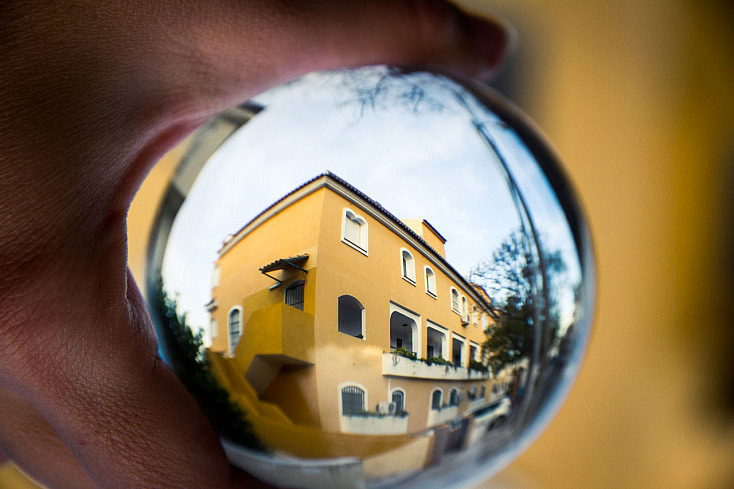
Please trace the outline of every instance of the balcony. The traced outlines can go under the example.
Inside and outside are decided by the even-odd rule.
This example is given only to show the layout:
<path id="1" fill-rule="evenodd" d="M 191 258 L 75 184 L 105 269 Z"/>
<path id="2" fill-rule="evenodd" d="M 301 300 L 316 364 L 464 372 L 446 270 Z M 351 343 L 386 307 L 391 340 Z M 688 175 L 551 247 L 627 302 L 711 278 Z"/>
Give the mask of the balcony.
<path id="1" fill-rule="evenodd" d="M 246 378 L 258 393 L 262 393 L 278 373 L 283 365 L 297 365 L 304 366 L 313 365 L 315 360 L 314 317 L 286 304 L 280 303 L 255 311 L 245 325 L 242 336 L 235 351 L 235 361 L 241 371 L 246 372 Z"/>
<path id="2" fill-rule="evenodd" d="M 439 410 L 433 409 L 429 411 L 427 422 L 427 427 L 431 427 L 435 426 L 451 421 L 455 420 L 459 415 L 459 410 L 457 406 L 444 406 Z"/>
<path id="3" fill-rule="evenodd" d="M 377 415 L 370 413 L 362 415 L 340 415 L 340 428 L 342 433 L 363 434 L 377 435 L 400 434 L 407 433 L 408 415 Z"/>
<path id="4" fill-rule="evenodd" d="M 489 378 L 489 373 L 481 372 L 463 367 L 458 367 L 435 364 L 429 365 L 425 362 L 421 360 L 415 360 L 392 353 L 383 353 L 382 364 L 382 374 L 386 376 L 407 377 L 420 379 L 465 381 L 472 380 L 483 380 Z"/>

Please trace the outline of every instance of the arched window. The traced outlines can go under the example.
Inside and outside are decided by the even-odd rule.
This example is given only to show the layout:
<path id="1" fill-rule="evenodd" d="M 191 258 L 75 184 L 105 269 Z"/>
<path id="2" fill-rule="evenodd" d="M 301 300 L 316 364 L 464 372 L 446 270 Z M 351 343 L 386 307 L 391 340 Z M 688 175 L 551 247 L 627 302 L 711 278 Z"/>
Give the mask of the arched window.
<path id="1" fill-rule="evenodd" d="M 426 266 L 424 269 L 425 273 L 425 283 L 426 293 L 435 298 L 436 298 L 437 294 L 436 281 L 435 274 L 430 267 Z"/>
<path id="2" fill-rule="evenodd" d="M 433 391 L 431 399 L 431 409 L 434 410 L 440 410 L 441 408 L 442 397 L 442 393 L 441 389 L 437 389 Z"/>
<path id="3" fill-rule="evenodd" d="M 304 310 L 304 281 L 300 280 L 292 283 L 285 289 L 285 304 L 289 305 L 293 307 L 302 311 Z"/>
<path id="4" fill-rule="evenodd" d="M 412 255 L 409 251 L 405 249 L 401 249 L 401 262 L 402 276 L 415 286 L 416 281 L 415 268 L 415 263 L 414 259 Z"/>
<path id="5" fill-rule="evenodd" d="M 342 228 L 342 241 L 358 250 L 366 255 L 368 252 L 368 225 L 364 218 L 357 215 L 352 211 L 348 209 L 344 209 Z"/>
<path id="6" fill-rule="evenodd" d="M 450 406 L 454 406 L 458 405 L 458 391 L 456 388 L 452 388 L 450 392 L 449 404 Z"/>
<path id="7" fill-rule="evenodd" d="M 467 301 L 466 297 L 462 296 L 462 307 L 461 312 L 462 318 L 464 318 L 467 322 L 468 320 L 468 314 Z"/>
<path id="8" fill-rule="evenodd" d="M 342 415 L 358 414 L 365 411 L 365 391 L 357 386 L 352 385 L 341 388 Z"/>
<path id="9" fill-rule="evenodd" d="M 401 414 L 405 412 L 405 395 L 404 391 L 396 389 L 397 390 L 393 390 L 391 397 L 391 402 L 394 403 L 395 408 L 394 411 L 395 414 Z"/>
<path id="10" fill-rule="evenodd" d="M 338 298 L 338 331 L 359 338 L 364 338 L 364 308 L 360 302 L 354 297 L 347 295 L 343 295 Z"/>
<path id="11" fill-rule="evenodd" d="M 230 355 L 234 355 L 233 354 L 241 335 L 241 309 L 238 307 L 236 307 L 231 309 L 228 315 L 229 346 Z"/>
<path id="12" fill-rule="evenodd" d="M 451 291 L 451 306 L 453 311 L 459 313 L 460 315 L 460 297 L 458 291 L 454 288 L 452 286 Z"/>

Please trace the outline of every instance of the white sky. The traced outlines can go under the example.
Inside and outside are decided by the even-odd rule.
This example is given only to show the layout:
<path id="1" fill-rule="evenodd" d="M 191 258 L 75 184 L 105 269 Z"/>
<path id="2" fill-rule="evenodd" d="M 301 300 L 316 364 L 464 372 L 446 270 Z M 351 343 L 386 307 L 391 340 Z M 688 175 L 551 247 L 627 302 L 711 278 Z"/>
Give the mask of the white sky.
<path id="1" fill-rule="evenodd" d="M 519 218 L 498 163 L 474 129 L 465 110 L 456 103 L 450 90 L 437 86 L 425 88 L 430 99 L 418 105 L 417 111 L 406 110 L 407 105 L 394 97 L 396 92 L 388 91 L 376 108 L 364 107 L 355 100 L 354 86 L 345 86 L 342 79 L 332 74 L 308 76 L 304 81 L 281 88 L 255 99 L 267 108 L 226 141 L 205 166 L 177 216 L 168 243 L 162 271 L 167 290 L 177 295 L 181 311 L 187 311 L 191 326 L 207 329 L 209 317 L 203 306 L 209 301 L 212 266 L 223 237 L 236 231 L 265 208 L 302 183 L 325 171 L 332 171 L 375 200 L 398 218 L 427 219 L 446 239 L 446 258 L 464 276 L 475 264 L 490 257 L 494 249 L 514 229 L 519 228 Z M 491 135 L 504 154 L 527 201 L 547 249 L 561 249 L 570 264 L 574 283 L 580 275 L 570 233 L 552 190 L 533 159 L 511 130 L 496 124 L 496 117 L 474 102 L 471 109 L 488 128 Z M 440 101 L 440 110 L 430 103 Z"/>

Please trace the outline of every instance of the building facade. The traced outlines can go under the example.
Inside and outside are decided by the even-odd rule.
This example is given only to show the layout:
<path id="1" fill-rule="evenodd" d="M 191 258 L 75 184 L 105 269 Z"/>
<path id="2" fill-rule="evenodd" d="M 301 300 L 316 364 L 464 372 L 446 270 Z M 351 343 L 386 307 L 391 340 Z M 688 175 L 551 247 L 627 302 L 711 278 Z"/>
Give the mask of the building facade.
<path id="1" fill-rule="evenodd" d="M 299 456 L 316 457 L 351 455 L 366 458 L 401 448 L 398 465 L 425 466 L 446 450 L 467 443 L 469 432 L 480 420 L 481 409 L 493 400 L 493 381 L 482 363 L 482 344 L 494 315 L 490 299 L 481 287 L 469 283 L 446 261 L 443 236 L 425 220 L 400 220 L 351 185 L 332 174 L 323 174 L 287 194 L 224 242 L 215 265 L 211 302 L 207 305 L 211 316 L 211 346 L 209 354 L 216 375 L 248 413 L 256 432 L 267 443 Z M 389 471 L 390 464 L 380 463 L 380 470 Z"/>

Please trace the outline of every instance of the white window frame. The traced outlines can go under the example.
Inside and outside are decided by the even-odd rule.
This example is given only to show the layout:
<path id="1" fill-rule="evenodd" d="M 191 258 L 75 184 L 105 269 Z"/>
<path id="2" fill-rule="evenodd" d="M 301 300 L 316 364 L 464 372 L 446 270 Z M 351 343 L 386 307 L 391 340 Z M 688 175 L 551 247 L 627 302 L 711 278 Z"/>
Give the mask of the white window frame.
<path id="1" fill-rule="evenodd" d="M 452 387 L 449 391 L 449 393 L 448 398 L 449 396 L 448 405 L 449 407 L 458 406 L 460 402 L 459 395 L 460 397 L 460 392 L 458 388 L 456 387 Z M 455 394 L 455 398 L 452 404 L 452 399 L 451 399 L 454 392 Z"/>
<path id="2" fill-rule="evenodd" d="M 426 339 L 428 336 L 428 330 L 429 328 L 439 332 L 443 334 L 442 349 L 442 353 L 441 358 L 448 360 L 449 346 L 449 341 L 450 333 L 448 329 L 441 326 L 430 320 L 426 320 Z M 427 354 L 427 346 L 426 349 L 426 356 Z"/>
<path id="3" fill-rule="evenodd" d="M 426 265 L 424 266 L 424 270 L 425 290 L 427 294 L 437 300 L 437 292 L 436 275 L 432 268 Z M 432 279 L 432 284 L 429 278 L 428 272 L 430 272 Z"/>
<path id="4" fill-rule="evenodd" d="M 362 217 L 349 208 L 344 208 L 342 216 L 341 241 L 351 247 L 358 251 L 368 257 L 368 252 L 369 234 L 367 221 Z M 347 222 L 348 220 L 359 223 L 359 242 L 356 243 L 347 238 Z"/>
<path id="5" fill-rule="evenodd" d="M 413 255 L 409 250 L 405 248 L 400 248 L 400 266 L 401 274 L 402 278 L 412 285 L 416 287 L 415 259 Z M 405 261 L 403 256 L 407 253 L 409 260 Z"/>
<path id="6" fill-rule="evenodd" d="M 214 288 L 218 286 L 220 281 L 221 271 L 219 263 L 216 263 L 213 270 L 212 277 L 211 287 Z"/>
<path id="7" fill-rule="evenodd" d="M 429 398 L 429 412 L 432 411 L 440 411 L 443 407 L 443 389 L 437 387 L 431 390 Z M 438 391 L 438 392 L 442 393 L 439 400 L 439 404 L 438 408 L 434 408 L 433 405 L 433 401 L 434 393 Z"/>
<path id="8" fill-rule="evenodd" d="M 363 407 L 364 411 L 369 411 L 368 391 L 366 387 L 356 382 L 344 382 L 338 386 L 338 412 L 340 417 L 349 416 L 344 414 L 343 413 L 342 390 L 347 387 L 356 387 L 362 390 L 364 394 L 364 405 Z"/>
<path id="9" fill-rule="evenodd" d="M 218 337 L 218 324 L 217 319 L 212 317 L 210 320 L 209 331 L 210 340 L 215 338 Z"/>
<path id="10" fill-rule="evenodd" d="M 481 349 L 480 345 L 476 342 L 470 340 L 469 342 L 468 357 L 469 355 L 468 361 L 481 361 Z M 476 348 L 476 354 L 477 358 L 471 358 L 471 348 L 472 346 Z"/>
<path id="11" fill-rule="evenodd" d="M 462 336 L 452 332 L 451 339 L 451 345 L 450 343 L 451 351 L 451 360 L 453 364 L 460 367 L 464 367 L 468 365 L 467 358 L 468 354 L 466 350 L 467 350 L 467 339 Z M 456 365 L 455 360 L 453 356 L 453 348 L 454 338 L 462 343 L 462 355 L 461 353 L 462 360 L 459 365 Z"/>
<path id="12" fill-rule="evenodd" d="M 389 397 L 389 402 L 393 402 L 393 394 L 396 392 L 401 392 L 403 397 L 403 412 L 407 412 L 407 396 L 405 390 L 402 388 L 398 387 L 390 390 Z"/>
<path id="13" fill-rule="evenodd" d="M 461 308 L 461 297 L 457 289 L 453 285 L 450 289 L 450 306 L 452 311 L 460 315 L 461 315 L 460 306 Z M 454 304 L 454 295 L 457 299 L 456 304 Z"/>
<path id="14" fill-rule="evenodd" d="M 233 307 L 228 311 L 227 316 L 227 338 L 229 354 L 230 356 L 234 356 L 234 351 L 242 336 L 243 330 L 243 311 L 241 306 L 238 305 Z M 239 331 L 237 341 L 233 344 L 232 340 L 230 316 L 235 309 L 239 312 Z"/>
<path id="15" fill-rule="evenodd" d="M 415 323 L 415 327 L 412 330 L 412 347 L 411 351 L 419 356 L 421 355 L 422 346 L 422 331 L 423 329 L 421 316 L 408 309 L 403 307 L 396 303 L 390 301 L 389 306 L 389 319 L 395 311 L 411 319 Z M 388 335 L 390 334 L 388 330 Z"/>
<path id="16" fill-rule="evenodd" d="M 337 299 L 337 332 L 357 339 L 366 340 L 366 309 L 362 302 L 354 296 L 350 294 L 341 294 Z M 361 309 L 361 337 L 349 334 L 340 330 L 339 317 L 339 300 L 343 297 L 350 297 L 356 301 L 360 305 Z"/>

